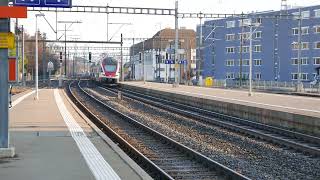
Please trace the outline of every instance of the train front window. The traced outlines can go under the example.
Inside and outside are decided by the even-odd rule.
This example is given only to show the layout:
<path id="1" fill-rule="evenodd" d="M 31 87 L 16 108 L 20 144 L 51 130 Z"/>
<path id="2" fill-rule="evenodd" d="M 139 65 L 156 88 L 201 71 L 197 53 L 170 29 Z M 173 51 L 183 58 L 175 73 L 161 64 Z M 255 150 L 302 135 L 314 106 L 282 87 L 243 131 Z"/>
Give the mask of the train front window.
<path id="1" fill-rule="evenodd" d="M 106 72 L 115 72 L 117 67 L 116 65 L 105 65 L 105 68 Z"/>

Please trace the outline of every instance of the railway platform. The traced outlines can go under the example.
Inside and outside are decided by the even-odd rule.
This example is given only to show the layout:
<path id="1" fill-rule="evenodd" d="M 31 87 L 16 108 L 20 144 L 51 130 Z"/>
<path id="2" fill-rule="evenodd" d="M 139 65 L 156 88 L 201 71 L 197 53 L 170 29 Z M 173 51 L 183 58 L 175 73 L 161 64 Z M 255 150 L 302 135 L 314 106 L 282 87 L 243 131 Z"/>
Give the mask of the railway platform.
<path id="1" fill-rule="evenodd" d="M 172 84 L 168 84 L 147 82 L 124 82 L 120 85 L 126 89 L 138 91 L 142 93 L 193 106 L 241 118 L 261 122 L 266 124 L 273 125 L 290 129 L 294 129 L 302 132 L 320 136 L 320 98 L 275 94 L 259 92 L 254 92 L 253 96 L 248 96 L 248 91 L 211 88 L 188 86 L 181 85 L 178 87 L 173 88 Z"/>
<path id="2" fill-rule="evenodd" d="M 130 180 L 147 179 L 151 179 L 149 175 L 145 172 L 116 145 L 88 120 L 68 99 L 63 90 L 53 89 L 44 89 L 39 91 L 39 100 L 34 100 L 33 90 L 30 90 L 14 96 L 12 106 L 10 110 L 10 143 L 15 149 L 16 154 L 14 158 L 0 159 L 0 179 L 12 180 L 21 179 L 31 180 L 44 179 L 50 180 L 61 179 L 126 179 Z"/>

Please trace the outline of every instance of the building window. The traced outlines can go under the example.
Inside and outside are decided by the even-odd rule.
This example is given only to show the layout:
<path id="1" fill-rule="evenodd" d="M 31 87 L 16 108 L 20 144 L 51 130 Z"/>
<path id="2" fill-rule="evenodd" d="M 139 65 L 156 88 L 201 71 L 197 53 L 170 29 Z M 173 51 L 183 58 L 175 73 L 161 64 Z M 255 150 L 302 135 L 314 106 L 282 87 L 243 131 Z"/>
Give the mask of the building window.
<path id="1" fill-rule="evenodd" d="M 315 26 L 314 29 L 315 29 L 315 33 L 320 33 L 320 26 Z"/>
<path id="2" fill-rule="evenodd" d="M 234 73 L 227 73 L 226 75 L 226 79 L 234 79 Z"/>
<path id="3" fill-rule="evenodd" d="M 317 49 L 320 49 L 320 42 L 315 42 L 315 47 L 313 48 Z"/>
<path id="4" fill-rule="evenodd" d="M 242 19 L 244 20 L 239 20 L 239 27 L 247 26 L 251 24 L 251 19 Z"/>
<path id="5" fill-rule="evenodd" d="M 242 79 L 249 79 L 249 73 L 247 73 L 243 72 L 242 75 Z M 237 77 L 240 78 L 240 74 L 239 72 Z"/>
<path id="6" fill-rule="evenodd" d="M 315 57 L 314 60 L 314 65 L 320 65 L 320 57 Z"/>
<path id="7" fill-rule="evenodd" d="M 235 26 L 235 21 L 227 21 L 226 24 L 226 28 L 234 28 Z"/>
<path id="8" fill-rule="evenodd" d="M 297 80 L 298 78 L 298 73 L 292 73 L 292 80 Z"/>
<path id="9" fill-rule="evenodd" d="M 234 66 L 234 60 L 232 59 L 228 59 L 226 62 L 226 66 Z"/>
<path id="10" fill-rule="evenodd" d="M 308 58 L 306 57 L 302 57 L 301 59 L 301 63 L 300 61 L 301 65 L 308 65 L 309 63 Z M 298 65 L 299 61 L 298 63 L 298 58 L 292 58 L 292 65 Z"/>
<path id="11" fill-rule="evenodd" d="M 255 31 L 254 38 L 261 38 L 262 36 L 262 32 L 260 31 L 256 32 Z"/>
<path id="12" fill-rule="evenodd" d="M 302 27 L 301 30 L 301 35 L 305 35 L 309 34 L 309 27 Z M 292 34 L 295 35 L 299 35 L 299 28 L 293 28 L 292 30 Z"/>
<path id="13" fill-rule="evenodd" d="M 302 27 L 301 29 L 301 33 L 302 35 L 306 35 L 309 34 L 309 27 Z"/>
<path id="14" fill-rule="evenodd" d="M 231 41 L 235 40 L 235 34 L 228 34 L 227 33 L 226 38 L 227 41 Z"/>
<path id="15" fill-rule="evenodd" d="M 320 17 L 320 9 L 314 10 L 315 12 L 315 17 L 318 18 Z"/>
<path id="16" fill-rule="evenodd" d="M 306 50 L 309 49 L 309 43 L 307 42 L 302 42 L 301 44 L 301 48 L 302 50 Z M 298 50 L 299 49 L 299 45 L 298 44 L 300 43 L 295 43 L 297 42 L 293 43 L 292 44 L 292 49 L 294 50 Z"/>
<path id="17" fill-rule="evenodd" d="M 308 73 L 301 73 L 301 80 L 308 80 Z M 298 73 L 292 73 L 292 80 L 298 80 Z"/>
<path id="18" fill-rule="evenodd" d="M 310 17 L 310 11 L 304 11 L 300 13 L 302 14 L 301 15 L 303 19 L 309 19 Z"/>
<path id="19" fill-rule="evenodd" d="M 248 46 L 242 46 L 242 52 L 245 53 L 249 53 L 250 49 L 250 47 Z M 241 52 L 241 47 L 239 47 L 239 52 Z"/>
<path id="20" fill-rule="evenodd" d="M 255 23 L 260 24 L 262 24 L 262 18 L 256 18 L 255 21 Z"/>
<path id="21" fill-rule="evenodd" d="M 261 80 L 262 76 L 261 73 L 255 73 L 255 79 L 260 80 Z"/>
<path id="22" fill-rule="evenodd" d="M 299 19 L 300 13 L 298 12 L 292 13 L 293 17 L 294 15 L 293 19 Z"/>
<path id="23" fill-rule="evenodd" d="M 255 59 L 254 61 L 254 65 L 257 66 L 261 66 L 262 64 L 262 60 L 260 59 Z"/>
<path id="24" fill-rule="evenodd" d="M 292 31 L 292 35 L 298 35 L 299 33 L 299 29 L 297 28 L 293 28 Z"/>
<path id="25" fill-rule="evenodd" d="M 239 39 L 240 41 L 242 37 L 242 40 L 248 40 L 250 37 L 250 33 L 248 32 L 244 33 L 239 33 Z"/>
<path id="26" fill-rule="evenodd" d="M 262 46 L 260 45 L 255 45 L 254 48 L 254 52 L 262 52 Z"/>
<path id="27" fill-rule="evenodd" d="M 308 80 L 308 73 L 302 73 L 301 75 L 301 79 L 304 80 Z"/>
<path id="28" fill-rule="evenodd" d="M 227 53 L 235 53 L 235 47 L 227 47 L 226 50 Z"/>
<path id="29" fill-rule="evenodd" d="M 243 59 L 242 61 L 242 65 L 245 66 L 249 66 L 250 60 L 248 59 Z M 239 61 L 239 67 L 240 65 L 240 59 Z"/>

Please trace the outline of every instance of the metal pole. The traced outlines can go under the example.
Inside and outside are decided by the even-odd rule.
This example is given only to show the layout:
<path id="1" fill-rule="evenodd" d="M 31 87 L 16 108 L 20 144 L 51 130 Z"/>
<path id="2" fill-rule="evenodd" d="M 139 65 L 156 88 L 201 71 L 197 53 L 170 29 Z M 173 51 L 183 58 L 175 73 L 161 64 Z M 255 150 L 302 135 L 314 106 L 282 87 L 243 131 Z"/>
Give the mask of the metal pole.
<path id="1" fill-rule="evenodd" d="M 0 148 L 8 148 L 9 146 L 8 127 L 9 129 L 8 122 L 9 117 L 8 110 L 9 105 L 8 100 L 8 49 L 0 49 L 0 101 Z M 6 33 L 10 31 L 10 20 L 8 19 L 0 19 L 0 32 L 4 32 Z M 0 5 L 4 6 L 8 6 L 8 1 L 0 1 Z"/>
<path id="2" fill-rule="evenodd" d="M 121 34 L 121 41 L 120 54 L 121 66 L 120 64 L 121 70 L 121 81 L 124 82 L 124 78 L 123 65 L 123 49 L 122 51 L 123 45 L 123 34 Z"/>
<path id="3" fill-rule="evenodd" d="M 24 72 L 25 74 L 24 69 L 24 58 L 25 54 L 24 56 L 25 49 L 24 51 L 25 44 L 24 31 L 24 27 L 22 24 L 22 82 L 24 87 L 25 85 L 25 79 Z"/>
<path id="4" fill-rule="evenodd" d="M 16 80 L 18 84 L 19 82 L 19 42 L 18 27 L 18 20 L 16 17 L 16 26 L 15 28 L 16 32 L 15 36 L 16 34 Z"/>
<path id="5" fill-rule="evenodd" d="M 65 25 L 65 78 L 67 75 L 67 49 L 66 51 L 67 46 L 66 39 L 67 36 L 66 31 L 67 33 L 66 28 L 66 23 Z"/>
<path id="6" fill-rule="evenodd" d="M 56 40 L 58 40 L 58 13 L 56 8 L 56 34 L 55 32 L 56 36 Z"/>
<path id="7" fill-rule="evenodd" d="M 36 40 L 35 44 L 36 42 L 35 47 L 36 45 L 35 50 L 35 72 L 36 70 L 35 74 L 36 73 L 35 77 L 35 81 L 36 95 L 35 99 L 37 100 L 39 99 L 38 90 L 38 29 L 37 25 L 38 17 L 36 14 L 36 25 L 35 40 Z"/>
<path id="8" fill-rule="evenodd" d="M 45 47 L 46 49 L 45 45 L 45 41 L 42 42 L 44 43 L 42 44 L 43 48 L 42 51 L 43 49 L 42 54 L 42 69 L 43 73 L 42 74 L 43 78 L 42 76 L 43 80 L 43 83 L 45 83 L 45 78 L 46 74 L 45 67 L 45 54 L 46 50 Z M 45 40 L 45 36 L 47 35 L 43 34 L 43 39 L 44 41 Z"/>
<path id="9" fill-rule="evenodd" d="M 299 9 L 299 17 L 298 24 L 299 28 L 298 37 L 298 76 L 297 83 L 298 81 L 297 86 L 297 91 L 300 92 L 302 91 L 301 80 L 301 47 L 302 49 L 301 45 L 302 25 L 301 9 Z"/>
<path id="10" fill-rule="evenodd" d="M 109 41 L 109 34 L 108 36 L 109 32 L 109 15 L 108 11 L 109 7 L 108 9 L 109 5 L 108 3 L 107 5 L 107 41 Z"/>
<path id="11" fill-rule="evenodd" d="M 240 84 L 240 89 L 242 86 L 242 70 L 243 66 L 242 68 L 243 62 L 243 34 L 244 30 L 243 21 L 243 17 L 241 18 L 242 26 L 241 30 L 240 43 L 240 72 L 239 77 L 240 75 L 239 79 L 240 78 L 239 80 Z"/>
<path id="12" fill-rule="evenodd" d="M 135 46 L 134 42 L 134 38 L 133 38 L 132 53 L 131 69 L 131 74 L 130 72 L 131 76 L 130 79 L 133 80 L 134 74 L 134 70 L 133 72 L 134 69 L 134 65 L 135 67 L 134 63 L 135 65 L 134 58 L 134 54 L 135 56 L 134 51 Z"/>
<path id="13" fill-rule="evenodd" d="M 201 55 L 202 41 L 203 32 L 202 25 L 202 18 L 200 18 L 200 28 L 199 43 L 199 56 L 198 65 L 197 69 L 198 69 L 197 75 L 198 85 L 200 85 L 199 82 L 200 84 L 200 79 L 201 67 L 202 61 L 201 63 L 202 59 Z"/>
<path id="14" fill-rule="evenodd" d="M 252 96 L 252 56 L 253 58 L 252 49 L 253 49 L 252 46 L 252 39 L 253 31 L 252 33 L 253 29 L 252 24 L 250 25 L 250 56 L 249 67 L 250 65 L 249 72 L 249 96 Z M 251 22 L 252 23 L 252 19 L 251 18 Z"/>
<path id="15" fill-rule="evenodd" d="M 144 48 L 145 50 L 144 43 L 146 41 L 143 41 L 143 45 L 142 60 L 142 69 L 143 83 L 145 83 L 145 74 L 144 76 L 145 72 L 145 59 L 144 54 L 145 56 L 144 52 L 145 54 L 144 50 L 145 52 Z"/>
<path id="16" fill-rule="evenodd" d="M 178 87 L 179 85 L 178 68 L 178 63 L 177 65 L 178 59 L 178 40 L 179 36 L 178 21 L 178 1 L 176 1 L 175 4 L 175 82 L 174 87 Z"/>

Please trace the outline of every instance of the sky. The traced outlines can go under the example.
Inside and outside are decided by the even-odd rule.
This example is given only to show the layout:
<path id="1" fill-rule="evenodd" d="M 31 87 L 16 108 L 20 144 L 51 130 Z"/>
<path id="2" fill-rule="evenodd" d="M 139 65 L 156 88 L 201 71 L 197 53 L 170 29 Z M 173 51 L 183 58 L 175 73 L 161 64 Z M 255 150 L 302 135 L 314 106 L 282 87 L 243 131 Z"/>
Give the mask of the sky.
<path id="1" fill-rule="evenodd" d="M 174 28 L 174 16 L 133 15 L 113 14 L 109 14 L 109 23 L 129 23 L 132 25 L 126 25 L 120 28 L 120 25 L 109 25 L 109 38 L 113 37 L 113 41 L 120 41 L 120 34 L 123 33 L 124 38 L 130 38 L 134 37 L 141 38 L 151 38 L 158 30 L 168 27 Z M 256 11 L 279 10 L 281 6 L 281 0 L 195 0 L 179 0 L 179 11 L 184 13 L 191 12 L 216 13 L 246 13 Z M 82 21 L 82 24 L 75 24 L 70 28 L 69 37 L 77 37 L 81 40 L 107 40 L 107 14 L 79 13 L 58 13 L 58 21 Z M 89 0 L 73 0 L 73 5 L 104 6 L 108 4 L 111 6 L 138 7 L 167 8 L 174 8 L 175 0 Z M 35 12 L 28 12 L 28 18 L 19 20 L 19 25 L 23 25 L 31 35 L 35 33 Z M 40 32 L 46 32 L 49 39 L 55 39 L 55 34 L 43 18 L 39 18 L 38 24 Z M 320 5 L 320 0 L 288 0 L 288 4 L 294 6 L 301 6 Z M 179 19 L 179 27 L 184 27 L 194 29 L 200 23 L 199 19 Z M 50 24 L 55 28 L 55 14 L 46 12 L 45 15 Z M 65 25 L 59 24 L 58 30 L 63 30 Z M 63 32 L 59 31 L 58 37 L 62 36 Z M 126 42 L 127 46 L 130 46 L 130 42 Z"/>

